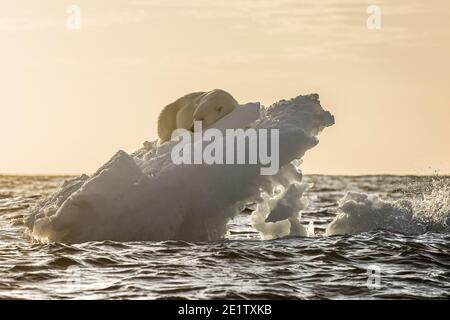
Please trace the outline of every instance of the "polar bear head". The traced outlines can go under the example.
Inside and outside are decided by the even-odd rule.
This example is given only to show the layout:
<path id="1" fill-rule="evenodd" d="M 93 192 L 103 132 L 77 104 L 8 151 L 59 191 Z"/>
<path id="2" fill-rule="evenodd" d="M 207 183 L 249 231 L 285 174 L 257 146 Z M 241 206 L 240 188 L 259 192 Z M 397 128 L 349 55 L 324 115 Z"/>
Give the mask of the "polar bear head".
<path id="1" fill-rule="evenodd" d="M 230 113 L 238 106 L 238 102 L 232 97 L 233 96 L 224 90 L 216 89 L 205 94 L 200 100 L 194 113 L 193 117 L 194 121 L 202 121 L 203 129 L 210 126 L 226 115 Z"/>

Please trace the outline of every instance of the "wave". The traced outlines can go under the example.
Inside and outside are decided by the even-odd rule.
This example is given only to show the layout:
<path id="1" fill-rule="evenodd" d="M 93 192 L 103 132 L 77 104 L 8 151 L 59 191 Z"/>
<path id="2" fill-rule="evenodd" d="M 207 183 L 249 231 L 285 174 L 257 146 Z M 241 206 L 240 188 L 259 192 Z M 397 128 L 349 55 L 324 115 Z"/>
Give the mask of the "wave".
<path id="1" fill-rule="evenodd" d="M 326 235 L 350 234 L 355 234 L 380 229 L 408 235 L 416 235 L 423 234 L 427 232 L 446 233 L 450 232 L 450 185 L 444 180 L 434 179 L 430 185 L 423 186 L 424 191 L 409 199 L 406 198 L 395 201 L 385 201 L 376 195 L 372 195 L 361 193 L 348 193 L 340 202 L 336 217 L 328 226 L 326 230 Z"/>

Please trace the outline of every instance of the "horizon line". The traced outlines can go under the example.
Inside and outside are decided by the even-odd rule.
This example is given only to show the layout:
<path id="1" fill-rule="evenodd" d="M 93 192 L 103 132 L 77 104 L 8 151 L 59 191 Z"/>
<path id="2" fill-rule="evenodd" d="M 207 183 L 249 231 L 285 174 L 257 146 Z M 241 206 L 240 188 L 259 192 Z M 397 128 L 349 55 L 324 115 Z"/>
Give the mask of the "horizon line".
<path id="1" fill-rule="evenodd" d="M 347 176 L 351 177 L 366 176 L 408 176 L 429 177 L 433 176 L 442 177 L 450 177 L 450 173 L 438 173 L 440 172 L 426 174 L 428 173 L 363 173 L 365 174 L 356 173 L 306 173 L 302 171 L 303 176 Z M 95 172 L 89 173 L 15 173 L 17 172 L 10 173 L 4 172 L 0 172 L 1 177 L 7 176 L 14 177 L 74 177 L 84 175 L 92 176 Z"/>

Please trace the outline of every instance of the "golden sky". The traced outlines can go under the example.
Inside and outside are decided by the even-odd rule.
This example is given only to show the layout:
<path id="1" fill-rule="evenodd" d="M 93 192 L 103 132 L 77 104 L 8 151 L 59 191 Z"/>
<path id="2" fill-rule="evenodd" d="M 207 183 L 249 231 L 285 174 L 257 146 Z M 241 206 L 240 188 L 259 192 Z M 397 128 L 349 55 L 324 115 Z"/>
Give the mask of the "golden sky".
<path id="1" fill-rule="evenodd" d="M 240 103 L 260 101 L 265 105 L 300 94 L 319 93 L 323 106 L 336 116 L 336 125 L 323 131 L 319 145 L 305 156 L 303 168 L 304 173 L 343 174 L 409 174 L 450 173 L 450 0 L 372 1 L 348 0 L 106 0 L 41 1 L 16 0 L 0 2 L 0 173 L 91 173 L 120 149 L 130 152 L 140 147 L 142 142 L 156 138 L 156 119 L 161 108 L 186 93 L 217 88 L 228 89 Z M 381 10 L 381 30 L 367 29 L 367 6 L 377 4 Z M 67 29 L 67 8 L 72 3 L 81 8 L 81 24 L 78 30 Z"/>

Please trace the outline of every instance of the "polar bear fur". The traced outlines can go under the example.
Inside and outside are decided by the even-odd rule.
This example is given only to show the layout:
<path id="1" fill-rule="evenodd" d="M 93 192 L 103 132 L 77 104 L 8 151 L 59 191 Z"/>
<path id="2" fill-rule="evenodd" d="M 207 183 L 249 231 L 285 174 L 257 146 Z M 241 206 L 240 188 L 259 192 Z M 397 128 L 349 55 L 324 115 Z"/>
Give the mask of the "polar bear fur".
<path id="1" fill-rule="evenodd" d="M 238 106 L 238 102 L 232 97 L 234 96 L 223 90 L 218 89 L 208 92 L 199 92 L 191 93 L 180 98 L 174 102 L 166 106 L 161 112 L 158 119 L 158 129 L 159 143 L 163 143 L 171 139 L 172 132 L 177 129 L 181 128 L 193 131 L 193 127 L 194 121 L 202 121 L 203 128 L 210 126 L 220 119 L 234 110 Z"/>

